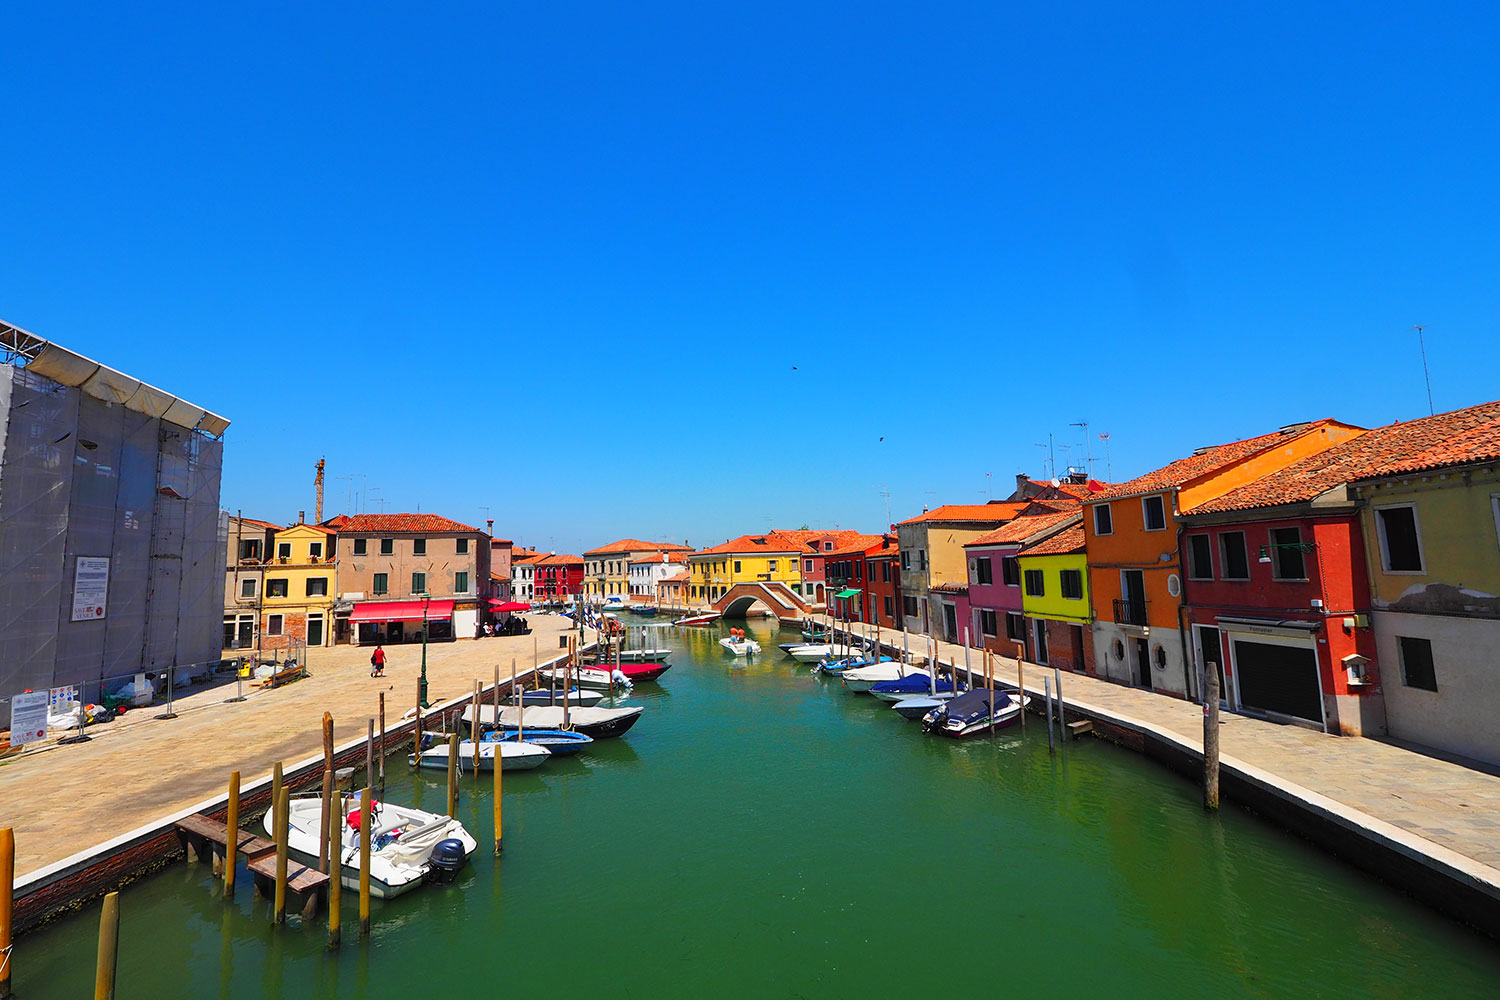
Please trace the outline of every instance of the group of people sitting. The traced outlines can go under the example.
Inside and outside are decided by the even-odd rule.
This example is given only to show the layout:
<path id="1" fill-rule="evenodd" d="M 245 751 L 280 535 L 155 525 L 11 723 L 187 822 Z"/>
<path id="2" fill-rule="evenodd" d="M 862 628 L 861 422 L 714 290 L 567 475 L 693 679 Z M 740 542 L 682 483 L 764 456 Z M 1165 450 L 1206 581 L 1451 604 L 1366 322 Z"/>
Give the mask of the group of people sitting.
<path id="1" fill-rule="evenodd" d="M 530 629 L 526 619 L 512 615 L 497 623 L 484 623 L 478 630 L 476 637 L 487 637 L 528 634 Z"/>

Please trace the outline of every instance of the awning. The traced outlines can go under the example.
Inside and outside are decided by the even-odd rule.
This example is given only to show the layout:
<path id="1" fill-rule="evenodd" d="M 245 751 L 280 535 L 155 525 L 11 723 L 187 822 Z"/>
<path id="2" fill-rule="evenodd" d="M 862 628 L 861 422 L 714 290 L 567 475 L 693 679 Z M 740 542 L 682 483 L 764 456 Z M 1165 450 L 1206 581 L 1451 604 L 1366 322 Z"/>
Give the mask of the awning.
<path id="1" fill-rule="evenodd" d="M 834 597 L 840 599 L 846 599 L 863 595 L 860 589 L 849 588 L 834 594 Z"/>
<path id="2" fill-rule="evenodd" d="M 531 609 L 529 603 L 515 602 L 501 602 L 493 598 L 490 602 L 490 610 L 495 613 L 500 613 L 522 611 L 527 611 Z"/>
<path id="3" fill-rule="evenodd" d="M 421 621 L 424 617 L 424 601 L 357 602 L 349 619 L 351 623 L 389 622 L 398 621 Z M 426 603 L 425 617 L 429 620 L 451 620 L 454 604 L 453 600 L 434 600 Z"/>

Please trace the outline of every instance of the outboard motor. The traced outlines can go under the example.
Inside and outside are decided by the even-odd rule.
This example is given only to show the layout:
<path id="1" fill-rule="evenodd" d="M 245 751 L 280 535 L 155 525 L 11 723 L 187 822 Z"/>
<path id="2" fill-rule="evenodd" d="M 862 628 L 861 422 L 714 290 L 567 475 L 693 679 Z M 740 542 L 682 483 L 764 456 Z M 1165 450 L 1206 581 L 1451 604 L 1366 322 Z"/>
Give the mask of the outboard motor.
<path id="1" fill-rule="evenodd" d="M 434 846 L 429 857 L 429 866 L 432 879 L 437 882 L 444 883 L 451 882 L 466 863 L 467 858 L 463 842 L 455 838 L 449 838 L 440 841 Z"/>

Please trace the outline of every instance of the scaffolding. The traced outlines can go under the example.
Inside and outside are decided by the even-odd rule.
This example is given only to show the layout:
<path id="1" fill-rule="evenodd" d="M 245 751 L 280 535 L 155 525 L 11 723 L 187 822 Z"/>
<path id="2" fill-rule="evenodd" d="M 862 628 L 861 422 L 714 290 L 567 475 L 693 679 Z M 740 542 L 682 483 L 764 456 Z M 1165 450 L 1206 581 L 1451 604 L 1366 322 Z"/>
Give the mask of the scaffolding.
<path id="1" fill-rule="evenodd" d="M 211 663 L 218 657 L 224 565 L 220 543 L 219 496 L 226 419 L 16 327 L 0 322 L 0 629 L 0 696 L 73 684 L 96 701 L 104 679 Z"/>

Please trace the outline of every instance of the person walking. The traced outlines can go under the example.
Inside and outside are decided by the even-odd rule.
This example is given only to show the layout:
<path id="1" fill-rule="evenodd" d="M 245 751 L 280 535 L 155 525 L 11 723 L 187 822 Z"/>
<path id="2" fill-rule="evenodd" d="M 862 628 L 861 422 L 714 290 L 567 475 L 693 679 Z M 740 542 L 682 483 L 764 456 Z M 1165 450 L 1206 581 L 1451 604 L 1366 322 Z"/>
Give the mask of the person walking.
<path id="1" fill-rule="evenodd" d="M 371 677 L 380 677 L 384 676 L 384 670 L 386 659 L 386 655 L 382 645 L 377 645 L 377 647 L 371 656 L 370 661 L 372 666 Z"/>

